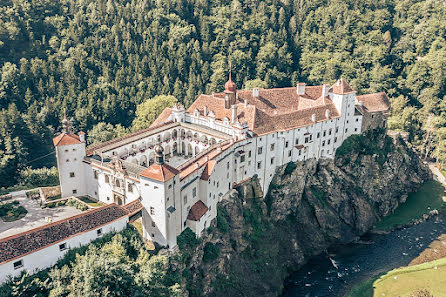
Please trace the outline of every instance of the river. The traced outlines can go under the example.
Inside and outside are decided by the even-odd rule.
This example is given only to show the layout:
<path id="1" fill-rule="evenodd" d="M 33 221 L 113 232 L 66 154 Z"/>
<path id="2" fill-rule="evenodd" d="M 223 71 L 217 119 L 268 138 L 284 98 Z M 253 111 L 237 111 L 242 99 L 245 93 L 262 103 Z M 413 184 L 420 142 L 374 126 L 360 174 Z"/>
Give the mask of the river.
<path id="1" fill-rule="evenodd" d="M 372 235 L 368 234 L 361 239 L 366 243 L 358 244 L 356 243 L 338 247 L 329 251 L 330 257 L 326 254 L 315 257 L 299 270 L 292 274 L 285 282 L 285 287 L 282 297 L 342 297 L 356 284 L 378 274 L 383 273 L 395 268 L 408 265 L 411 260 L 416 257 L 432 242 L 442 234 L 446 233 L 446 217 L 444 213 L 436 217 L 420 224 L 384 235 Z"/>

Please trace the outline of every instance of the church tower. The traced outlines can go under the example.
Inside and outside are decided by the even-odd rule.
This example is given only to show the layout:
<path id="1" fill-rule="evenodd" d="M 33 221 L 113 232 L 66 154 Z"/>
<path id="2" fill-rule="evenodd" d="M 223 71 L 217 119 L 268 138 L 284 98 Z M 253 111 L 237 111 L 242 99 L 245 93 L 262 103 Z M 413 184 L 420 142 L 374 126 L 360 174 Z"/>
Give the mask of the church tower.
<path id="1" fill-rule="evenodd" d="M 79 196 L 86 195 L 85 170 L 83 159 L 86 155 L 85 132 L 79 132 L 79 136 L 71 132 L 71 123 L 65 115 L 62 124 L 63 130 L 61 134 L 53 138 L 53 142 L 56 152 L 57 164 L 61 189 L 61 194 L 62 198 L 72 196 Z"/>
<path id="2" fill-rule="evenodd" d="M 225 92 L 224 90 L 225 98 L 225 109 L 230 109 L 232 105 L 236 104 L 236 91 L 237 93 L 236 85 L 232 80 L 231 74 L 231 69 L 229 69 L 229 78 L 227 82 L 225 84 Z"/>

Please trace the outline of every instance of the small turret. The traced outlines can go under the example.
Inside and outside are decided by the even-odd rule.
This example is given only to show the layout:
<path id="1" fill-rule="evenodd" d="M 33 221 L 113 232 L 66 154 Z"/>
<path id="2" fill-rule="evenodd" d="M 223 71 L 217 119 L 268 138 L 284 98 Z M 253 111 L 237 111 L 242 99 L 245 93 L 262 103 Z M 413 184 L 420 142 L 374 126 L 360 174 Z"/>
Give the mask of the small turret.
<path id="1" fill-rule="evenodd" d="M 161 145 L 157 144 L 155 147 L 154 152 L 155 150 L 155 163 L 160 165 L 164 164 L 164 151 Z"/>
<path id="2" fill-rule="evenodd" d="M 231 64 L 230 65 L 229 74 L 229 78 L 227 82 L 225 84 L 225 92 L 224 90 L 225 96 L 225 109 L 230 109 L 232 105 L 234 105 L 236 102 L 236 92 L 237 94 L 236 84 L 232 81 Z"/>

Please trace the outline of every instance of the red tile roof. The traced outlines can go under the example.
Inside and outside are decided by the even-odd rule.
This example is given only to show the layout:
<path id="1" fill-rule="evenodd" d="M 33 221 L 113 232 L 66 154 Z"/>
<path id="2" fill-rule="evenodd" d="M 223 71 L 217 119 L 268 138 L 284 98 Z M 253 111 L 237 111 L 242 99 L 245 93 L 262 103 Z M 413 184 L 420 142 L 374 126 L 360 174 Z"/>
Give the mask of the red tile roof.
<path id="1" fill-rule="evenodd" d="M 21 233 L 1 239 L 0 240 L 0 264 L 26 255 L 69 238 L 76 235 L 102 226 L 128 215 L 124 209 L 115 204 L 110 204 L 97 209 L 91 210 L 75 216 L 49 224 Z"/>
<path id="2" fill-rule="evenodd" d="M 335 106 L 328 96 L 322 97 L 322 86 L 305 86 L 305 94 L 299 96 L 295 87 L 274 89 L 260 89 L 258 98 L 253 96 L 252 91 L 246 90 L 238 91 L 237 108 L 237 119 L 240 123 L 247 122 L 250 130 L 259 135 L 275 131 L 285 130 L 310 125 L 313 123 L 311 115 L 316 114 L 317 121 L 321 121 L 326 120 L 325 113 L 327 109 L 330 111 L 330 119 L 340 116 Z M 230 120 L 232 111 L 233 110 L 224 108 L 224 97 L 222 93 L 211 95 L 200 95 L 197 99 L 188 109 L 188 113 L 192 113 L 197 109 L 202 115 L 205 105 L 209 113 L 211 111 L 215 114 L 216 120 L 222 121 L 226 118 Z"/>
<path id="3" fill-rule="evenodd" d="M 355 92 L 349 84 L 342 78 L 341 77 L 330 89 L 330 91 L 336 94 L 347 94 Z"/>
<path id="4" fill-rule="evenodd" d="M 202 181 L 203 180 L 209 180 L 209 178 L 211 175 L 214 169 L 216 162 L 216 160 L 211 160 L 207 162 L 201 176 Z"/>
<path id="5" fill-rule="evenodd" d="M 172 108 L 168 108 L 168 107 L 163 110 L 163 111 L 150 126 L 150 128 L 157 126 L 167 121 L 168 121 L 168 119 L 172 113 Z"/>
<path id="6" fill-rule="evenodd" d="M 208 207 L 200 200 L 199 200 L 192 206 L 187 217 L 188 220 L 197 221 L 199 221 L 202 216 L 208 211 Z"/>
<path id="7" fill-rule="evenodd" d="M 67 145 L 77 144 L 81 143 L 79 136 L 73 133 L 67 134 L 64 132 L 59 135 L 53 138 L 53 142 L 54 146 L 58 146 Z"/>
<path id="8" fill-rule="evenodd" d="M 165 163 L 160 165 L 155 163 L 151 165 L 151 166 L 140 173 L 141 176 L 151 179 L 164 182 L 172 178 L 180 172 L 175 168 Z"/>
<path id="9" fill-rule="evenodd" d="M 390 103 L 388 98 L 386 94 L 382 92 L 378 93 L 362 95 L 356 97 L 359 102 L 361 102 L 368 112 L 374 112 L 385 111 L 389 110 L 390 106 Z"/>
<path id="10" fill-rule="evenodd" d="M 128 212 L 130 216 L 136 213 L 144 208 L 141 202 L 137 199 L 137 200 L 131 202 L 121 207 L 124 209 Z"/>

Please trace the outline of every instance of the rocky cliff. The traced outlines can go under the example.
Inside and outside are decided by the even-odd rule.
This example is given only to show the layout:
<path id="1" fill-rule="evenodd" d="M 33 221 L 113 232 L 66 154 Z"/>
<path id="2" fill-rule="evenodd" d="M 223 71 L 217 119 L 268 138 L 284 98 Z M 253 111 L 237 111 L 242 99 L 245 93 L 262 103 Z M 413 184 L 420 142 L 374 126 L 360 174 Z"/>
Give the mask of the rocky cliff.
<path id="1" fill-rule="evenodd" d="M 290 163 L 278 169 L 265 199 L 256 177 L 240 185 L 230 199 L 223 200 L 219 205 L 217 219 L 201 240 L 188 240 L 186 236 L 182 236 L 180 258 L 183 279 L 190 296 L 275 296 L 280 293 L 284 279 L 291 270 L 295 270 L 306 262 L 309 258 L 322 252 L 332 245 L 352 242 L 368 231 L 380 218 L 389 214 L 405 199 L 408 193 L 417 189 L 422 182 L 430 178 L 430 173 L 417 156 L 400 137 L 389 138 L 381 131 L 373 131 L 364 136 L 350 137 L 338 151 L 335 159 L 318 161 L 312 160 L 296 163 Z"/>

